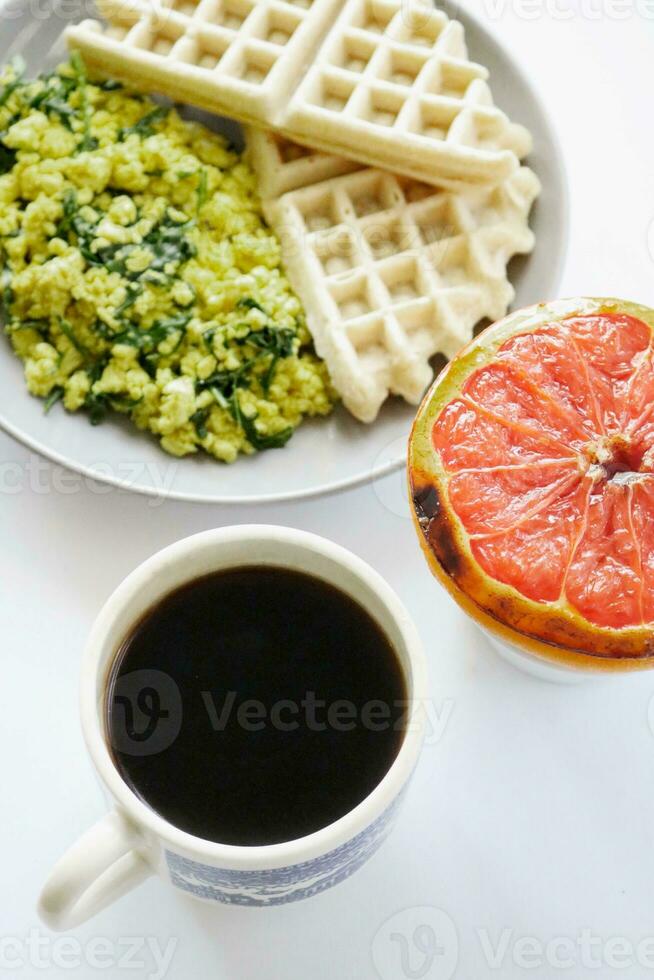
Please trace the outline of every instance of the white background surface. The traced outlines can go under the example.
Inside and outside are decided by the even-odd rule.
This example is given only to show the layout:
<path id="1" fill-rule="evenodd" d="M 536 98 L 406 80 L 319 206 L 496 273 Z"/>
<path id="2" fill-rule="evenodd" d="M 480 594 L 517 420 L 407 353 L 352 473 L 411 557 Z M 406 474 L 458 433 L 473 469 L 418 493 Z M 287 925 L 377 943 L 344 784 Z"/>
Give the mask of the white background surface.
<path id="1" fill-rule="evenodd" d="M 0 623 L 2 627 L 0 718 L 1 808 L 0 977 L 150 977 L 156 972 L 148 947 L 137 952 L 138 967 L 117 964 L 130 937 L 177 943 L 166 976 L 175 980 L 373 980 L 380 964 L 382 980 L 574 977 L 654 977 L 654 938 L 637 951 L 637 943 L 654 935 L 651 885 L 654 867 L 654 736 L 647 721 L 654 679 L 645 675 L 560 689 L 525 677 L 498 660 L 427 573 L 410 524 L 400 475 L 338 497 L 250 510 L 153 503 L 115 490 L 101 492 L 35 458 L 0 434 Z M 106 810 L 85 752 L 77 720 L 76 686 L 80 654 L 91 622 L 108 594 L 134 566 L 170 541 L 208 527 L 250 521 L 289 524 L 329 536 L 373 563 L 396 589 L 415 617 L 428 649 L 435 706 L 452 711 L 442 739 L 426 748 L 398 827 L 380 853 L 355 878 L 308 902 L 266 911 L 207 907 L 183 898 L 154 879 L 62 942 L 40 925 L 34 912 L 39 886 L 59 854 Z M 477 0 L 494 30 L 517 49 L 558 123 L 572 187 L 572 242 L 561 294 L 594 293 L 654 302 L 654 265 L 646 244 L 654 207 L 651 77 L 654 5 L 627 1 Z M 424 923 L 437 925 L 442 949 L 433 959 L 416 948 L 414 929 Z M 103 970 L 83 962 L 91 941 L 102 936 L 115 946 Z M 401 965 L 402 942 L 388 934 L 404 934 L 410 959 Z M 483 951 L 500 944 L 497 964 Z M 450 923 L 424 907 L 443 909 Z"/>

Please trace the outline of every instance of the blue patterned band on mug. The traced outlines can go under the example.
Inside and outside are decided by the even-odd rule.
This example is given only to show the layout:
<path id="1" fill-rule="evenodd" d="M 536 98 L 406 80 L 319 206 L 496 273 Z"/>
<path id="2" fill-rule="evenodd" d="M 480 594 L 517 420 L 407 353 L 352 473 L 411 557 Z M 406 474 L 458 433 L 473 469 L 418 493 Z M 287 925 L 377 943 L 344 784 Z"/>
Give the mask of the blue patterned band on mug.
<path id="1" fill-rule="evenodd" d="M 347 879 L 374 855 L 390 831 L 404 795 L 404 790 L 383 813 L 368 827 L 350 840 L 333 850 L 312 860 L 275 869 L 259 870 L 237 870 L 217 868 L 197 862 L 168 850 L 165 853 L 172 885 L 198 898 L 232 905 L 255 906 L 281 905 L 313 896 Z"/>

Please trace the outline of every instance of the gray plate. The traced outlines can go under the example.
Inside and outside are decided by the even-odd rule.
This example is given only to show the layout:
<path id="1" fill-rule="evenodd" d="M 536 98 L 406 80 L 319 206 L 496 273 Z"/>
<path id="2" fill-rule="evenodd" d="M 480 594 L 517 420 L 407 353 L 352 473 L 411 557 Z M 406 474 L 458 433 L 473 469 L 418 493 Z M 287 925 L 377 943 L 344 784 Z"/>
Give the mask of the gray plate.
<path id="1" fill-rule="evenodd" d="M 159 497 L 218 503 L 259 503 L 307 497 L 350 487 L 375 479 L 403 465 L 406 441 L 415 410 L 396 399 L 389 401 L 373 426 L 362 426 L 340 408 L 329 419 L 306 422 L 284 450 L 266 452 L 227 467 L 200 456 L 179 461 L 168 458 L 151 438 L 132 429 L 125 420 L 113 420 L 93 429 L 84 416 L 67 416 L 58 406 L 48 417 L 44 416 L 41 402 L 26 392 L 20 363 L 4 340 L 0 343 L 0 393 L 0 426 L 24 444 L 52 460 L 91 478 Z M 534 208 L 532 223 L 537 242 L 533 256 L 513 260 L 509 272 L 516 289 L 515 308 L 555 297 L 566 251 L 568 228 L 568 205 L 563 165 L 555 132 L 540 102 L 520 68 L 478 21 L 453 1 L 440 4 L 465 24 L 471 56 L 488 67 L 497 104 L 533 132 L 535 149 L 528 162 L 543 181 L 543 194 Z M 60 34 L 67 23 L 93 15 L 90 0 L 56 0 L 52 6 L 42 0 L 0 0 L 0 64 L 16 53 L 23 55 L 32 74 L 51 67 L 66 56 Z M 234 124 L 199 112 L 191 113 L 212 128 L 235 135 Z"/>

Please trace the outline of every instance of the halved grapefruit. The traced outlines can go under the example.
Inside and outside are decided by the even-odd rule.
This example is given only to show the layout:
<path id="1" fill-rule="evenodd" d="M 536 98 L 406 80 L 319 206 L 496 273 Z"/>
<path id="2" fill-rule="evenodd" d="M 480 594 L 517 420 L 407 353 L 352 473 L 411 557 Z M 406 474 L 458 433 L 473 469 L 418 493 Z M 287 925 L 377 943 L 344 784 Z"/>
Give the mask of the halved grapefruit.
<path id="1" fill-rule="evenodd" d="M 654 667 L 654 310 L 619 300 L 583 298 L 539 305 L 516 313 L 486 329 L 443 370 L 424 399 L 413 428 L 409 451 L 410 492 L 420 539 L 433 571 L 467 612 L 497 636 L 539 657 L 591 669 L 618 670 Z"/>

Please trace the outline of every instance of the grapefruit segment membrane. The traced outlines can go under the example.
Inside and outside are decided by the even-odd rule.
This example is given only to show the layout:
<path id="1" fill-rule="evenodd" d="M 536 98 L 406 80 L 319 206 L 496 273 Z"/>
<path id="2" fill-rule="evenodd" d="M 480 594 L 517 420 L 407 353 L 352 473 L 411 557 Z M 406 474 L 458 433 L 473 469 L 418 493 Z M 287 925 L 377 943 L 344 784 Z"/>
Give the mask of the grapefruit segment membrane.
<path id="1" fill-rule="evenodd" d="M 556 324 L 546 325 L 535 334 L 520 335 L 507 341 L 497 360 L 516 364 L 519 370 L 528 375 L 534 384 L 561 405 L 570 408 L 587 428 L 596 431 L 599 413 L 588 376 L 586 366 L 577 347 Z"/>
<path id="2" fill-rule="evenodd" d="M 627 398 L 629 383 L 638 370 L 642 356 L 647 354 L 651 343 L 651 332 L 646 324 L 631 316 L 606 315 L 572 318 L 563 325 L 565 329 L 571 331 L 573 342 L 579 351 L 586 368 L 589 383 L 600 412 L 600 426 L 604 432 L 619 431 L 623 420 L 622 416 Z"/>
<path id="3" fill-rule="evenodd" d="M 549 657 L 654 658 L 654 310 L 614 300 L 581 299 L 541 305 L 510 316 L 482 332 L 438 377 L 419 410 L 410 441 L 409 477 L 414 509 L 423 546 L 437 575 L 466 607 L 537 643 L 536 653 Z"/>
<path id="4" fill-rule="evenodd" d="M 554 458 L 574 460 L 574 451 L 545 432 L 537 432 L 534 427 L 506 419 L 465 397 L 453 401 L 444 411 L 438 427 L 434 427 L 432 435 L 434 446 L 450 470 L 479 467 L 481 461 L 486 466 L 537 463 Z M 479 451 L 480 444 L 484 446 L 483 457 Z"/>
<path id="5" fill-rule="evenodd" d="M 591 488 L 590 480 L 586 477 L 555 492 L 545 506 L 528 515 L 525 520 L 516 523 L 500 535 L 481 535 L 472 540 L 472 552 L 479 564 L 498 580 L 512 586 L 529 598 L 541 602 L 557 603 L 561 601 L 574 549 L 585 528 L 588 500 Z M 524 567 L 529 567 L 529 577 L 524 576 Z"/>
<path id="6" fill-rule="evenodd" d="M 640 549 L 634 534 L 631 517 L 632 503 L 632 487 L 627 484 L 621 485 L 608 481 L 597 484 L 591 492 L 585 528 L 575 550 L 564 584 L 564 593 L 569 603 L 592 623 L 610 627 L 623 627 L 642 623 L 642 577 L 640 571 Z"/>
<path id="7" fill-rule="evenodd" d="M 633 487 L 632 507 L 632 523 L 635 536 L 640 545 L 640 571 L 642 579 L 642 612 L 644 621 L 649 622 L 654 621 L 654 521 L 651 517 L 654 513 L 654 479 L 648 479 L 640 482 Z"/>
<path id="8" fill-rule="evenodd" d="M 513 363 L 509 361 L 499 361 L 476 373 L 463 386 L 464 394 L 481 406 L 510 421 L 522 423 L 540 434 L 546 433 L 569 448 L 579 448 L 587 442 L 591 426 L 584 424 L 575 411 L 541 388 Z"/>
<path id="9" fill-rule="evenodd" d="M 621 421 L 625 432 L 631 436 L 636 444 L 647 442 L 650 446 L 654 443 L 654 351 L 648 349 L 645 355 L 641 357 L 639 366 L 631 378 L 627 395 L 624 405 L 624 414 Z"/>
<path id="10" fill-rule="evenodd" d="M 454 474 L 448 483 L 449 500 L 454 510 L 471 537 L 501 534 L 526 521 L 543 509 L 549 509 L 550 504 L 579 482 L 581 478 L 575 461 L 557 461 L 546 463 L 464 470 Z M 478 506 L 483 500 L 483 507 Z"/>

